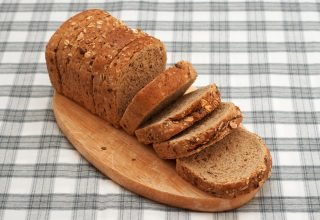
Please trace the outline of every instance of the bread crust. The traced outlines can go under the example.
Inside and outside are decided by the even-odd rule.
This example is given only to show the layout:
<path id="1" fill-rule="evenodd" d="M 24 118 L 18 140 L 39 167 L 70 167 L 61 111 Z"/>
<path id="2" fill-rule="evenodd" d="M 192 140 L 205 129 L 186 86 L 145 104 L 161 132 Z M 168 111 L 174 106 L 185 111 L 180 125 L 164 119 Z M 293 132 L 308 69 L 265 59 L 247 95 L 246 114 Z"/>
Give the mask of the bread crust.
<path id="1" fill-rule="evenodd" d="M 70 55 L 77 54 L 81 57 L 79 59 L 72 58 L 68 69 L 74 73 L 70 74 L 74 76 L 78 74 L 79 79 L 78 82 L 80 88 L 84 90 L 81 94 L 76 91 L 72 92 L 82 96 L 77 99 L 82 101 L 93 113 L 98 113 L 102 110 L 96 104 L 94 93 L 96 92 L 94 86 L 94 78 L 99 78 L 102 76 L 108 76 L 108 70 L 107 68 L 110 64 L 117 56 L 123 48 L 142 35 L 138 32 L 130 29 L 122 23 L 104 11 L 100 11 L 100 14 L 87 16 L 85 25 L 82 25 L 81 29 L 75 40 L 75 45 L 76 45 Z M 100 89 L 105 90 L 105 88 L 97 88 Z"/>
<path id="2" fill-rule="evenodd" d="M 196 71 L 192 67 L 190 63 L 184 61 L 180 61 L 179 63 L 160 74 L 136 94 L 128 106 L 120 122 L 120 124 L 125 131 L 131 136 L 141 123 L 150 117 L 152 113 L 156 113 L 155 110 L 159 111 L 161 110 L 160 105 L 167 105 L 171 102 L 178 98 L 184 93 L 195 80 L 197 75 Z M 174 97 L 170 102 L 166 101 L 169 97 Z"/>
<path id="3" fill-rule="evenodd" d="M 191 137 L 187 137 L 179 140 L 174 140 L 174 139 L 163 142 L 153 144 L 153 147 L 159 157 L 163 159 L 173 159 L 185 157 L 189 156 L 196 153 L 217 142 L 223 138 L 230 133 L 233 129 L 238 127 L 242 120 L 242 115 L 240 109 L 236 106 L 234 104 L 227 114 L 224 114 L 217 126 L 209 127 L 203 132 L 198 134 Z M 201 123 L 201 121 L 198 122 Z"/>
<path id="4" fill-rule="evenodd" d="M 257 168 L 251 175 L 244 179 L 242 179 L 237 182 L 227 182 L 223 184 L 218 184 L 210 182 L 203 177 L 189 169 L 187 165 L 184 164 L 184 160 L 189 158 L 181 158 L 176 160 L 176 170 L 179 175 L 200 189 L 210 193 L 217 197 L 226 198 L 236 198 L 236 197 L 250 192 L 262 186 L 266 180 L 270 177 L 272 168 L 272 158 L 268 149 L 260 137 L 250 132 L 246 131 L 251 135 L 254 135 L 260 144 L 260 146 L 263 151 L 263 160 Z M 237 129 L 243 129 L 242 127 Z M 196 155 L 190 156 L 195 157 Z"/>
<path id="5" fill-rule="evenodd" d="M 70 28 L 71 23 L 75 20 L 75 21 L 82 20 L 83 16 L 90 13 L 94 13 L 96 10 L 94 9 L 92 10 L 88 10 L 81 13 L 79 13 L 71 17 L 66 21 L 62 24 L 52 36 L 48 42 L 46 46 L 45 54 L 46 62 L 50 80 L 57 92 L 62 93 L 61 75 L 58 66 L 58 58 L 57 56 L 58 48 L 62 40 L 62 33 L 65 33 L 68 28 Z"/>
<path id="6" fill-rule="evenodd" d="M 182 107 L 181 111 L 178 112 L 173 116 L 165 120 L 147 125 L 135 131 L 135 133 L 139 141 L 144 144 L 157 143 L 168 140 L 175 135 L 181 132 L 203 118 L 215 109 L 220 104 L 221 100 L 220 92 L 219 91 L 215 84 L 208 86 L 211 88 L 203 94 L 199 99 L 195 100 L 186 108 Z"/>
<path id="7" fill-rule="evenodd" d="M 100 10 L 96 10 L 87 10 L 69 22 L 68 28 L 61 33 L 62 37 L 57 51 L 58 65 L 61 76 L 62 89 L 65 96 L 66 96 L 77 102 L 95 114 L 95 108 L 92 94 L 92 90 L 90 87 L 91 74 L 90 72 L 91 68 L 90 61 L 91 57 L 89 58 L 85 56 L 85 52 L 92 46 L 88 42 L 93 42 L 92 38 L 97 34 L 90 32 L 92 28 L 87 28 L 92 22 L 106 17 L 111 19 L 111 16 Z"/>

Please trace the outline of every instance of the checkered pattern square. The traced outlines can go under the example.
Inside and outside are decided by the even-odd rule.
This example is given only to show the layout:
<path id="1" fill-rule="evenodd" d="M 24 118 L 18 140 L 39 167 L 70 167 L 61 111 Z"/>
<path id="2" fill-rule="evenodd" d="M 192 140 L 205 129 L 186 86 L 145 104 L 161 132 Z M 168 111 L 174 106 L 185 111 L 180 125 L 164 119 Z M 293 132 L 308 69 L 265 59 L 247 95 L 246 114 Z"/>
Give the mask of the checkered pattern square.
<path id="1" fill-rule="evenodd" d="M 320 219 L 320 32 L 320 6 L 317 0 L 268 0 L 256 1 L 234 0 L 227 1 L 165 0 L 153 0 L 149 1 L 135 0 L 110 1 L 100 0 L 67 1 L 5 0 L 0 2 L 0 219 L 173 219 L 255 219 Z M 165 206 L 131 193 L 100 173 L 83 159 L 65 138 L 56 125 L 51 105 L 53 92 L 47 73 L 44 56 L 45 45 L 50 37 L 63 21 L 78 12 L 90 8 L 103 8 L 134 28 L 140 28 L 164 41 L 168 52 L 168 66 L 182 59 L 192 61 L 199 74 L 194 86 L 202 86 L 212 82 L 217 84 L 224 100 L 236 103 L 242 110 L 245 117 L 244 124 L 248 129 L 261 135 L 270 148 L 274 163 L 272 176 L 255 198 L 248 204 L 236 210 L 224 213 L 201 213 Z"/>

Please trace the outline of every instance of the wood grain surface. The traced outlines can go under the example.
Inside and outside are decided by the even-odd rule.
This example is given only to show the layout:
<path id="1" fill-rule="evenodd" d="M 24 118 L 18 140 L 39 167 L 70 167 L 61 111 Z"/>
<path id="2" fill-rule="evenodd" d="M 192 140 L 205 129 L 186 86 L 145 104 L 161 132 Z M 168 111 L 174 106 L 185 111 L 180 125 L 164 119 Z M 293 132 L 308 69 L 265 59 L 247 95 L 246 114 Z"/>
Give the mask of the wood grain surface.
<path id="1" fill-rule="evenodd" d="M 155 201 L 177 207 L 200 211 L 208 211 L 212 212 L 230 210 L 242 206 L 255 196 L 258 189 L 248 194 L 240 196 L 235 199 L 223 199 L 215 197 L 198 189 L 180 177 L 175 170 L 175 162 L 161 159 L 156 156 L 151 146 L 140 144 L 135 137 L 127 135 L 124 131 L 116 129 L 107 123 L 70 100 L 63 96 L 56 93 L 53 99 L 53 106 L 55 117 L 59 127 L 71 143 L 80 153 L 88 161 L 104 174 L 125 188 L 140 195 Z"/>

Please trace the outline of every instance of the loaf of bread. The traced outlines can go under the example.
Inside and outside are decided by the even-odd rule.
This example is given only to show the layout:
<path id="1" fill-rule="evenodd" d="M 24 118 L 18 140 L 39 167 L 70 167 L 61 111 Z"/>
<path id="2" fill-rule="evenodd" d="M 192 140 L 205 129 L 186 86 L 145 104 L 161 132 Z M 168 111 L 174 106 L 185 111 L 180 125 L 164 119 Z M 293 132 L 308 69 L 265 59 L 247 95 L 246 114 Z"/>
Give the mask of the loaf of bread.
<path id="1" fill-rule="evenodd" d="M 46 48 L 46 61 L 50 79 L 56 91 L 62 94 L 83 106 L 91 112 L 98 115 L 112 124 L 116 127 L 119 127 L 119 122 L 129 103 L 136 93 L 159 74 L 165 70 L 166 60 L 166 51 L 164 45 L 158 40 L 141 31 L 128 28 L 125 24 L 113 17 L 105 11 L 94 9 L 82 12 L 72 17 L 62 24 L 60 28 L 56 31 L 49 41 Z"/>
<path id="2" fill-rule="evenodd" d="M 212 194 L 215 196 L 227 198 L 231 198 L 248 193 L 255 189 L 260 187 L 267 179 L 271 174 L 272 159 L 268 149 L 260 137 L 240 127 L 236 129 L 220 141 L 198 153 L 188 157 L 177 159 L 176 164 L 176 168 L 179 175 L 199 188 Z"/>

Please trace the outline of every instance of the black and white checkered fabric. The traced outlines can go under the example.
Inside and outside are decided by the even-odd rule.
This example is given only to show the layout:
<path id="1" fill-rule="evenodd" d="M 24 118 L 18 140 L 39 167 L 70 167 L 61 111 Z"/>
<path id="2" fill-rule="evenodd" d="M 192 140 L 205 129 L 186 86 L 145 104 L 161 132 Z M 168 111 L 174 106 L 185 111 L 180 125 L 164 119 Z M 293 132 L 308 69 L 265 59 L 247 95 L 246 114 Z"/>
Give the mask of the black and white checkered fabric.
<path id="1" fill-rule="evenodd" d="M 165 0 L 151 1 L 81 0 L 69 2 L 58 0 L 54 2 L 30 0 L 0 1 L 0 219 L 50 219 L 54 220 L 67 219 L 190 219 L 298 219 L 320 219 L 320 28 L 320 2 L 315 0 L 219 1 L 171 1 Z M 61 23 L 75 13 L 88 8 L 103 8 L 133 27 L 138 27 L 163 40 L 167 47 L 169 65 L 182 59 L 191 61 L 198 71 L 197 87 L 214 81 L 219 87 L 224 100 L 233 102 L 240 106 L 245 116 L 244 125 L 249 129 L 261 135 L 271 150 L 274 163 L 272 176 L 259 193 L 250 203 L 234 211 L 223 213 L 198 213 L 159 204 L 134 194 L 117 185 L 86 162 L 69 143 L 56 125 L 51 106 L 52 88 L 49 81 L 44 56 L 44 48 L 49 38 Z"/>

